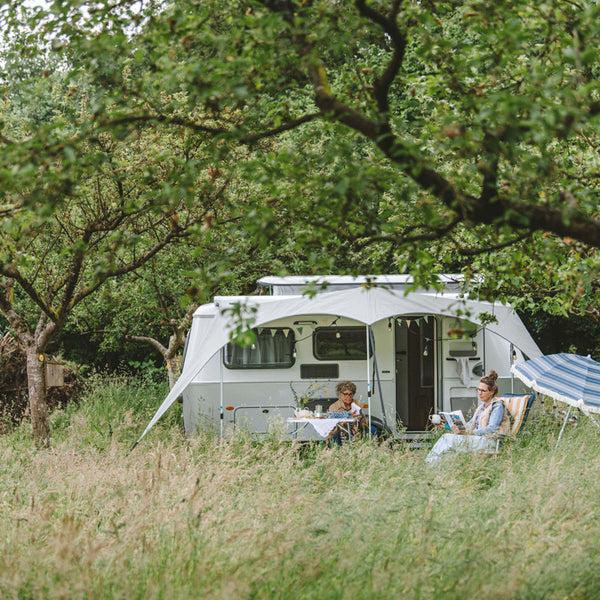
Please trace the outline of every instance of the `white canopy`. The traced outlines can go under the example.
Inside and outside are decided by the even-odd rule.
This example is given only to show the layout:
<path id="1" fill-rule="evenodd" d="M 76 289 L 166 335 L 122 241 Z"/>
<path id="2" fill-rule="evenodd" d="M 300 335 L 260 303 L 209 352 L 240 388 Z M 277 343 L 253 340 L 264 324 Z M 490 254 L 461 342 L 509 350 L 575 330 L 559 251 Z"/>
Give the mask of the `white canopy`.
<path id="1" fill-rule="evenodd" d="M 504 305 L 424 293 L 405 293 L 379 287 L 361 287 L 341 291 L 320 293 L 312 298 L 304 296 L 256 297 L 249 296 L 242 298 L 247 306 L 257 309 L 251 327 L 260 327 L 281 318 L 298 316 L 325 315 L 349 318 L 368 325 L 397 316 L 436 315 L 455 317 L 478 323 L 480 314 L 491 314 L 496 316 L 497 322 L 486 325 L 486 329 L 501 336 L 530 358 L 541 356 L 541 351 L 514 310 Z M 200 351 L 186 360 L 183 372 L 136 443 L 140 441 L 175 401 L 214 354 L 230 341 L 229 333 L 234 328 L 230 315 L 222 312 L 226 298 L 221 298 L 216 304 L 220 305 L 207 332 Z"/>

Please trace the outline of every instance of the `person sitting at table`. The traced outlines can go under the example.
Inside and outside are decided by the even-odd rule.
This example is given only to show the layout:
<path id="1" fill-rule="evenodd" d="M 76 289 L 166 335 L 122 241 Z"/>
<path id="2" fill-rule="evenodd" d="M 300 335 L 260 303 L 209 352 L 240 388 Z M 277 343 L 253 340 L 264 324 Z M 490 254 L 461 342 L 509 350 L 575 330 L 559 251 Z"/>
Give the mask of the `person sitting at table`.
<path id="1" fill-rule="evenodd" d="M 453 449 L 465 451 L 491 450 L 495 448 L 495 441 L 488 438 L 495 434 L 508 434 L 510 430 L 510 419 L 502 401 L 496 397 L 498 390 L 497 380 L 499 375 L 492 369 L 485 376 L 480 379 L 477 391 L 481 403 L 476 410 L 473 416 L 467 423 L 466 431 L 460 431 L 457 425 L 453 424 L 451 428 L 452 433 L 442 435 L 433 447 L 426 459 L 426 462 L 431 462 L 440 458 L 442 454 Z"/>
<path id="2" fill-rule="evenodd" d="M 354 438 L 359 432 L 367 429 L 368 425 L 367 420 L 358 404 L 354 402 L 354 396 L 356 392 L 356 386 L 353 382 L 347 381 L 342 381 L 337 384 L 336 389 L 336 393 L 338 400 L 334 402 L 329 406 L 328 413 L 340 413 L 342 414 L 349 413 L 349 417 L 354 417 L 357 421 L 349 424 L 352 437 Z M 347 433 L 341 427 L 336 427 L 331 433 L 328 439 L 338 444 L 342 444 L 342 436 L 347 437 Z"/>

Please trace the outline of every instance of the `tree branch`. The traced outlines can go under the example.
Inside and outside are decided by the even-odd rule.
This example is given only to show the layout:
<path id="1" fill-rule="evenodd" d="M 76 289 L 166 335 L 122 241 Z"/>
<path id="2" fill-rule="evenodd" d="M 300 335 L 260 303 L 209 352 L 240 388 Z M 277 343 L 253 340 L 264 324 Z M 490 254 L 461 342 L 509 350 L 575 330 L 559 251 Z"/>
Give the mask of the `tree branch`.
<path id="1" fill-rule="evenodd" d="M 263 139 L 275 136 L 281 133 L 292 130 L 303 124 L 316 120 L 316 119 L 324 116 L 324 112 L 320 111 L 316 113 L 311 113 L 285 123 L 278 127 L 260 132 L 253 133 L 242 137 L 240 141 L 245 144 L 251 144 Z"/>
<path id="2" fill-rule="evenodd" d="M 224 128 L 218 128 L 202 125 L 194 121 L 175 116 L 171 116 L 160 114 L 140 114 L 136 115 L 132 114 L 122 117 L 99 120 L 98 125 L 104 129 L 110 130 L 119 125 L 139 123 L 151 123 L 155 122 L 163 124 L 184 127 L 198 133 L 207 133 L 213 136 L 221 135 L 229 131 Z"/>
<path id="3" fill-rule="evenodd" d="M 527 232 L 516 236 L 505 242 L 492 245 L 488 245 L 477 248 L 467 248 L 457 247 L 457 252 L 462 256 L 468 257 L 469 256 L 475 256 L 493 252 L 513 246 L 522 241 L 531 237 L 532 232 L 528 231 Z"/>
<path id="4" fill-rule="evenodd" d="M 30 280 L 24 277 L 20 270 L 13 265 L 8 266 L 0 266 L 0 275 L 7 277 L 9 281 L 16 282 L 22 287 L 25 292 L 42 311 L 50 315 L 53 320 L 57 317 L 52 308 L 46 304 L 41 296 L 33 286 Z M 8 310 L 13 310 L 12 301 L 6 306 Z M 2 306 L 2 310 L 4 311 L 4 306 Z M 12 322 L 11 325 L 15 326 Z"/>
<path id="5" fill-rule="evenodd" d="M 389 37 L 392 43 L 393 48 L 393 52 L 389 62 L 386 68 L 381 76 L 376 78 L 374 82 L 375 96 L 380 114 L 387 124 L 389 117 L 389 90 L 399 72 L 403 64 L 406 48 L 406 37 L 401 33 L 396 21 L 400 2 L 396 1 L 389 18 L 367 5 L 366 0 L 356 0 L 355 4 L 359 12 L 364 16 L 373 22 L 378 24 Z"/>
<path id="6" fill-rule="evenodd" d="M 147 336 L 139 336 L 126 334 L 125 339 L 130 342 L 147 344 L 153 347 L 164 357 L 167 352 L 167 348 L 157 340 L 151 337 Z"/>

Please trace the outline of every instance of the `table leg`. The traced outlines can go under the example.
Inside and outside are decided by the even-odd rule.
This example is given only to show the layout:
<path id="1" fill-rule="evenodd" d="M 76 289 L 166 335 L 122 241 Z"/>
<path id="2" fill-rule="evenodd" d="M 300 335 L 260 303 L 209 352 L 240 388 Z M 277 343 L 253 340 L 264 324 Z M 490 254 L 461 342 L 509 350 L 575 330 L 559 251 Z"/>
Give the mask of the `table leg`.
<path id="1" fill-rule="evenodd" d="M 338 427 L 342 429 L 348 436 L 349 445 L 351 446 L 352 444 L 352 440 L 351 423 L 338 423 Z"/>
<path id="2" fill-rule="evenodd" d="M 293 440 L 296 440 L 298 435 L 307 425 L 307 423 L 302 423 L 300 428 L 298 428 L 298 423 L 294 423 L 294 431 L 290 434 Z"/>

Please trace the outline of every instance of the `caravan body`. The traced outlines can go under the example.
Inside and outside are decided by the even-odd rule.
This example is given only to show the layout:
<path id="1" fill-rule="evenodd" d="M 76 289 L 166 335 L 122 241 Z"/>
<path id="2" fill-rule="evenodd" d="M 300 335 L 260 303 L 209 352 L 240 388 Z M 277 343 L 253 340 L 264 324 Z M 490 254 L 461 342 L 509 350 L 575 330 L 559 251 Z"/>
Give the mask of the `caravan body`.
<path id="1" fill-rule="evenodd" d="M 164 404 L 172 403 L 174 394 L 183 394 L 184 425 L 187 433 L 211 427 L 225 433 L 241 426 L 259 434 L 274 428 L 286 431 L 286 419 L 292 416 L 299 396 L 307 396 L 326 407 L 335 396 L 335 385 L 347 379 L 357 384 L 356 398 L 365 406 L 374 424 L 398 432 L 417 434 L 426 430 L 430 413 L 460 409 L 467 413 L 477 404 L 477 381 L 491 367 L 499 373 L 500 393 L 522 391 L 522 385 L 509 371 L 513 361 L 542 354 L 514 310 L 503 305 L 460 299 L 457 280 L 445 275 L 446 291 L 441 294 L 428 291 L 407 291 L 412 282 L 408 276 L 379 276 L 355 277 L 266 277 L 258 283 L 269 288 L 270 296 L 220 297 L 196 310 L 186 346 L 182 375 Z M 253 345 L 242 348 L 230 342 L 232 307 L 239 306 L 252 316 L 256 338 Z M 302 294 L 302 286 L 315 281 L 328 287 L 310 297 Z M 488 322 L 491 314 L 497 322 Z"/>

